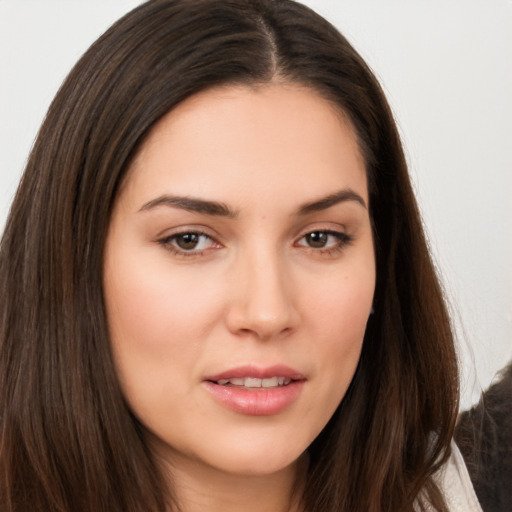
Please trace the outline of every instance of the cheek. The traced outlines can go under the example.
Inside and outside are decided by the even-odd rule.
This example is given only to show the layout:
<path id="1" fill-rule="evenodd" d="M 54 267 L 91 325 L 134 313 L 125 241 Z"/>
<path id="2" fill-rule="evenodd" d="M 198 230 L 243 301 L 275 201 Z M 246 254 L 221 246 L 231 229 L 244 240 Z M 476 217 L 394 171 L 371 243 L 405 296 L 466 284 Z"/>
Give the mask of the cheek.
<path id="1" fill-rule="evenodd" d="M 359 360 L 368 319 L 372 305 L 375 282 L 375 272 L 371 260 L 369 264 L 352 266 L 350 271 L 346 272 L 325 282 L 323 286 L 316 289 L 316 293 L 308 297 L 310 315 L 309 318 L 314 344 L 310 345 L 311 357 L 317 357 L 321 385 L 326 402 L 324 406 L 332 412 L 338 406 L 350 384 Z"/>
<path id="2" fill-rule="evenodd" d="M 215 302 L 209 295 L 208 290 L 200 286 L 199 278 L 195 283 L 183 276 L 184 272 L 175 272 L 169 276 L 169 265 L 155 263 L 140 265 L 141 259 L 135 257 L 118 259 L 106 272 L 105 295 L 112 348 L 117 374 L 126 399 L 135 415 L 150 429 L 160 417 L 165 418 L 169 410 L 192 408 L 194 401 L 181 402 L 180 397 L 190 396 L 197 370 L 196 364 L 204 350 L 205 333 L 209 330 L 217 317 Z"/>
<path id="3" fill-rule="evenodd" d="M 171 271 L 163 256 L 162 261 L 148 261 L 143 266 L 139 263 L 144 260 L 132 252 L 132 257 L 119 258 L 106 270 L 105 291 L 108 319 L 114 359 L 119 379 L 125 395 L 133 410 L 140 417 L 158 415 L 163 403 L 169 405 L 172 397 L 189 393 L 197 372 L 196 364 L 204 350 L 204 340 L 218 316 L 216 309 L 217 302 L 211 297 L 213 287 L 202 287 L 200 276 L 193 279 L 180 269 Z"/>
<path id="4" fill-rule="evenodd" d="M 152 262 L 148 265 L 137 264 L 142 260 L 135 258 L 120 261 L 110 273 L 105 288 L 109 321 L 113 343 L 119 344 L 131 344 L 141 349 L 159 352 L 172 352 L 177 348 L 190 347 L 194 334 L 205 330 L 215 315 L 215 302 L 212 298 L 212 287 L 201 287 L 198 279 L 191 280 L 188 274 L 181 272 L 170 272 L 169 265 Z"/>
<path id="5" fill-rule="evenodd" d="M 372 305 L 375 286 L 375 270 L 371 260 L 366 264 L 357 264 L 349 267 L 337 273 L 334 272 L 319 282 L 318 280 L 311 282 L 309 287 L 310 293 L 304 296 L 307 303 L 304 309 L 310 311 L 309 317 L 311 322 L 324 332 L 326 337 L 336 343 L 342 340 L 349 340 L 361 338 L 364 334 L 366 324 Z"/>

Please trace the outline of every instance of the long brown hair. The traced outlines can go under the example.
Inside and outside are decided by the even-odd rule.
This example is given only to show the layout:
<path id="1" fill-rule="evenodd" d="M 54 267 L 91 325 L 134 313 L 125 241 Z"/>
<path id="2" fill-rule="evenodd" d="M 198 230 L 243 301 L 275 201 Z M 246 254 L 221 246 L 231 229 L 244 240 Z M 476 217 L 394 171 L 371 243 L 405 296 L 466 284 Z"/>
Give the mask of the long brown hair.
<path id="1" fill-rule="evenodd" d="M 67 78 L 51 106 L 36 141 L 8 219 L 0 250 L 0 510 L 11 512 L 139 512 L 164 511 L 171 499 L 161 474 L 144 441 L 144 432 L 125 404 L 117 382 L 111 356 L 102 288 L 103 248 L 112 207 L 121 180 L 151 127 L 177 104 L 197 92 L 222 84 L 258 84 L 278 80 L 306 85 L 338 106 L 353 122 L 366 163 L 377 261 L 376 310 L 369 321 L 360 362 L 351 386 L 334 416 L 312 445 L 303 505 L 308 512 L 387 512 L 410 511 L 419 492 L 440 511 L 445 505 L 431 475 L 447 459 L 457 408 L 458 386 L 456 357 L 448 315 L 427 246 L 395 123 L 380 86 L 363 60 L 333 26 L 306 7 L 289 0 L 152 0 L 138 7 L 115 24 L 84 55 Z"/>

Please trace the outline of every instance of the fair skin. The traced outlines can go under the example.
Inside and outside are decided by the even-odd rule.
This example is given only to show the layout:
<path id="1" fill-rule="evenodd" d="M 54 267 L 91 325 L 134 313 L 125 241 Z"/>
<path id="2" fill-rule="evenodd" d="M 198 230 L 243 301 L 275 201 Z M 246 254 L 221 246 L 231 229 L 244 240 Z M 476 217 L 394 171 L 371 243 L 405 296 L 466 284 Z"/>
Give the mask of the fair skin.
<path id="1" fill-rule="evenodd" d="M 115 204 L 106 243 L 104 289 L 114 357 L 121 386 L 130 408 L 147 430 L 147 441 L 172 476 L 173 490 L 184 512 L 206 511 L 287 511 L 300 509 L 292 498 L 292 488 L 307 464 L 306 449 L 323 428 L 345 395 L 358 362 L 375 287 L 375 262 L 364 164 L 352 126 L 335 107 L 310 90 L 295 85 L 275 83 L 257 87 L 229 86 L 206 91 L 184 101 L 154 127 L 134 161 Z"/>

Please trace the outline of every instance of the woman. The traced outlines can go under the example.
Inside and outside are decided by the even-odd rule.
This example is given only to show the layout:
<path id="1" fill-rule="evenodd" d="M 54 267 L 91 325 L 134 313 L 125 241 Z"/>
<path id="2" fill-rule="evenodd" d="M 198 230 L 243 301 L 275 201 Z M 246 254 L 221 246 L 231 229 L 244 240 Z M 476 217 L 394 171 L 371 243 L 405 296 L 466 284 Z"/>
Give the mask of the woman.
<path id="1" fill-rule="evenodd" d="M 308 9 L 291 1 L 153 0 L 132 11 L 102 36 L 77 64 L 55 98 L 34 147 L 8 220 L 0 252 L 2 433 L 0 453 L 2 510 L 115 511 L 227 510 L 388 511 L 447 508 L 446 478 L 474 498 L 449 455 L 458 402 L 457 366 L 449 320 L 422 231 L 396 127 L 380 87 L 361 58 L 332 26 Z"/>

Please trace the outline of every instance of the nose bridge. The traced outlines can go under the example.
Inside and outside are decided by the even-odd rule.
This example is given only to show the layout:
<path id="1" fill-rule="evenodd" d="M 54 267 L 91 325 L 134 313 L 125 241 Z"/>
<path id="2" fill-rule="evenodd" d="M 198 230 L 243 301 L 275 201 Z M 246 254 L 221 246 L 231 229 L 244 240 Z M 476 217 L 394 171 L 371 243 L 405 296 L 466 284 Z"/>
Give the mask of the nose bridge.
<path id="1" fill-rule="evenodd" d="M 251 332 L 260 338 L 268 338 L 290 330 L 297 326 L 298 314 L 295 306 L 289 272 L 285 256 L 277 249 L 269 245 L 260 245 L 241 254 L 238 263 L 238 283 L 239 289 L 230 311 L 230 328 L 235 331 L 247 333 Z"/>

